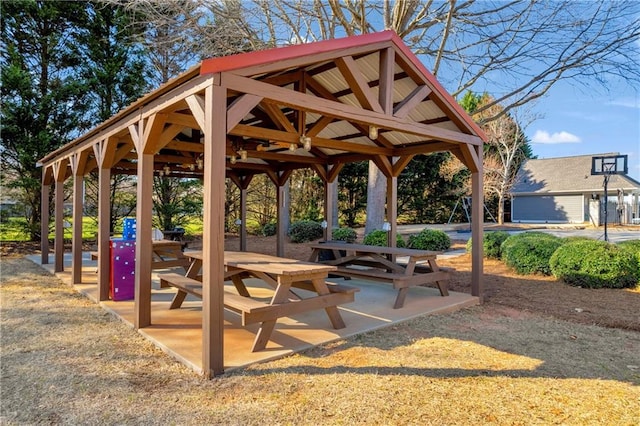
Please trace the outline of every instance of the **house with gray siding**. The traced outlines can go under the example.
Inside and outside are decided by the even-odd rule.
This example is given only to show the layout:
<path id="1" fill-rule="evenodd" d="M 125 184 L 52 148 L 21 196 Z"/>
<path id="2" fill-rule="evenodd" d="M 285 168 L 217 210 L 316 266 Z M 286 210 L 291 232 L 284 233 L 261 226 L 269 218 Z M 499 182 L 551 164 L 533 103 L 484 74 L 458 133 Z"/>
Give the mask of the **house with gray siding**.
<path id="1" fill-rule="evenodd" d="M 582 223 L 589 222 L 594 225 L 604 224 L 604 209 L 607 205 L 607 222 L 624 224 L 633 223 L 640 223 L 640 182 L 625 175 L 611 175 L 608 183 L 607 200 L 605 204 L 604 177 L 600 175 L 591 176 L 592 157 L 619 155 L 618 153 L 597 154 L 541 159 L 529 159 L 522 164 L 511 192 L 511 221 L 526 223 Z"/>

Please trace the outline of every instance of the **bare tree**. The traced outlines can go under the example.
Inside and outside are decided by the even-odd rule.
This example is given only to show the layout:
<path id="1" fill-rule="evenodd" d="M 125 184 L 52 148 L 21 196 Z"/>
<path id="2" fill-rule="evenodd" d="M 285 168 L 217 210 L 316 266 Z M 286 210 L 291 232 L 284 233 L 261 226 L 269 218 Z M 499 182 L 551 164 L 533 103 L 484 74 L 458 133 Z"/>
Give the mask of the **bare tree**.
<path id="1" fill-rule="evenodd" d="M 198 41 L 194 53 L 201 57 L 330 38 L 393 29 L 424 62 L 455 98 L 469 90 L 483 92 L 490 87 L 495 97 L 478 110 L 484 122 L 494 121 L 513 110 L 545 95 L 554 84 L 562 80 L 605 89 L 611 77 L 634 84 L 640 81 L 640 2 L 629 1 L 578 2 L 570 0 L 543 2 L 534 0 L 490 1 L 452 0 L 435 2 L 431 0 L 245 0 L 193 0 L 189 1 L 111 0 L 145 8 L 160 3 L 167 8 L 173 8 L 185 27 L 193 30 Z M 378 201 L 385 199 L 386 181 L 379 178 L 377 167 L 371 167 L 369 181 L 378 183 L 371 185 L 367 213 L 367 230 L 380 225 L 384 217 Z M 146 13 L 148 22 L 153 22 L 152 14 Z M 229 34 L 234 34 L 233 40 L 228 40 Z"/>
<path id="2" fill-rule="evenodd" d="M 481 105 L 489 103 L 494 104 L 492 96 L 483 95 L 477 108 L 483 112 L 472 115 L 476 120 L 482 122 L 484 114 L 500 117 L 484 124 L 483 128 L 488 138 L 488 142 L 485 148 L 483 158 L 485 194 L 497 197 L 498 203 L 498 210 L 497 215 L 499 225 L 504 223 L 504 201 L 509 194 L 515 182 L 517 173 L 522 162 L 530 153 L 529 143 L 525 135 L 526 128 L 539 117 L 523 107 L 512 109 L 510 113 L 501 116 L 497 110 L 501 107 L 494 105 L 488 109 L 484 109 Z"/>

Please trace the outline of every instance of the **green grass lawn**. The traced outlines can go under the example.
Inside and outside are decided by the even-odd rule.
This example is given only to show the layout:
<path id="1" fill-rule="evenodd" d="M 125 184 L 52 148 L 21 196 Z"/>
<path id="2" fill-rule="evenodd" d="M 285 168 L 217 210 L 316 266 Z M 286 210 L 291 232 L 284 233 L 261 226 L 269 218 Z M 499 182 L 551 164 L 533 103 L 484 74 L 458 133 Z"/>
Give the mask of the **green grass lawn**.
<path id="1" fill-rule="evenodd" d="M 0 224 L 0 241 L 27 241 L 29 236 L 27 231 L 26 220 L 20 217 L 11 217 L 6 221 Z M 94 217 L 83 217 L 83 240 L 95 240 L 98 231 L 97 222 Z M 193 217 L 184 227 L 187 235 L 202 235 L 202 219 L 199 217 Z M 64 238 L 69 240 L 72 236 L 72 228 L 68 227 L 64 229 Z M 52 223 L 50 227 L 49 239 L 54 239 L 55 235 Z M 117 226 L 114 233 L 118 234 L 122 232 L 122 226 Z M 65 221 L 72 225 L 72 220 L 69 218 L 65 218 Z"/>
<path id="2" fill-rule="evenodd" d="M 29 236 L 27 230 L 27 223 L 25 219 L 20 217 L 10 217 L 6 222 L 0 223 L 0 241 L 27 241 Z M 83 217 L 83 240 L 94 240 L 97 233 L 97 224 L 94 218 L 88 217 Z M 72 238 L 72 227 L 64 228 L 64 238 Z M 51 226 L 49 237 L 51 240 L 56 236 Z M 69 218 L 64 220 L 72 224 L 72 222 Z"/>

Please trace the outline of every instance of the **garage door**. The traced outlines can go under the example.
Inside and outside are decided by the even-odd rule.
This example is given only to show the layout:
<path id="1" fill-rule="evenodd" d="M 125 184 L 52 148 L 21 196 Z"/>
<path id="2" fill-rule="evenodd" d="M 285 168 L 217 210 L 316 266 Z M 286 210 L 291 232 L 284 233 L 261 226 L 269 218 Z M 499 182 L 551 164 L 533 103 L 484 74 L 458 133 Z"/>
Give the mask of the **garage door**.
<path id="1" fill-rule="evenodd" d="M 583 200 L 583 195 L 566 195 L 562 196 L 518 196 L 513 198 L 512 205 L 512 222 L 543 222 L 566 223 L 580 223 L 584 222 Z"/>

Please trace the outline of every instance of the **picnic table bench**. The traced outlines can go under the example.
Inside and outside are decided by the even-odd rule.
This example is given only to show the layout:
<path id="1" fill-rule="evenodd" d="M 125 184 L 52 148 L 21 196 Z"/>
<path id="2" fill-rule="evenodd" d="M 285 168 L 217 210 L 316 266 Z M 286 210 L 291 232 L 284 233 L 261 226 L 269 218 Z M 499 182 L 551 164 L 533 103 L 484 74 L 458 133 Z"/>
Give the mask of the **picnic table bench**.
<path id="1" fill-rule="evenodd" d="M 232 280 L 238 294 L 224 289 L 223 301 L 225 308 L 241 315 L 242 325 L 261 323 L 252 348 L 253 352 L 264 349 L 269 340 L 278 318 L 285 317 L 317 309 L 324 309 L 334 329 L 344 328 L 345 324 L 337 308 L 339 304 L 354 302 L 354 294 L 360 289 L 353 287 L 325 282 L 329 271 L 334 271 L 335 267 L 254 253 L 225 251 L 225 280 Z M 202 265 L 202 252 L 184 252 L 191 262 L 186 275 L 171 273 L 157 274 L 163 286 L 170 285 L 179 289 L 171 303 L 170 309 L 180 308 L 188 293 L 201 299 L 203 290 L 200 272 Z M 275 290 L 269 301 L 253 299 L 244 281 L 247 278 L 259 278 Z M 293 290 L 301 289 L 316 293 L 310 297 L 301 297 Z"/>
<path id="2" fill-rule="evenodd" d="M 409 288 L 435 283 L 440 291 L 441 296 L 449 296 L 447 285 L 452 269 L 439 267 L 436 262 L 437 252 L 393 247 L 388 247 L 330 242 L 311 244 L 312 253 L 308 261 L 317 262 L 337 267 L 332 274 L 350 278 L 360 278 L 391 283 L 398 292 L 394 305 L 394 310 L 403 307 Z M 322 251 L 329 251 L 333 258 L 322 260 Z M 396 261 L 397 257 L 408 257 L 408 262 L 404 264 Z"/>

